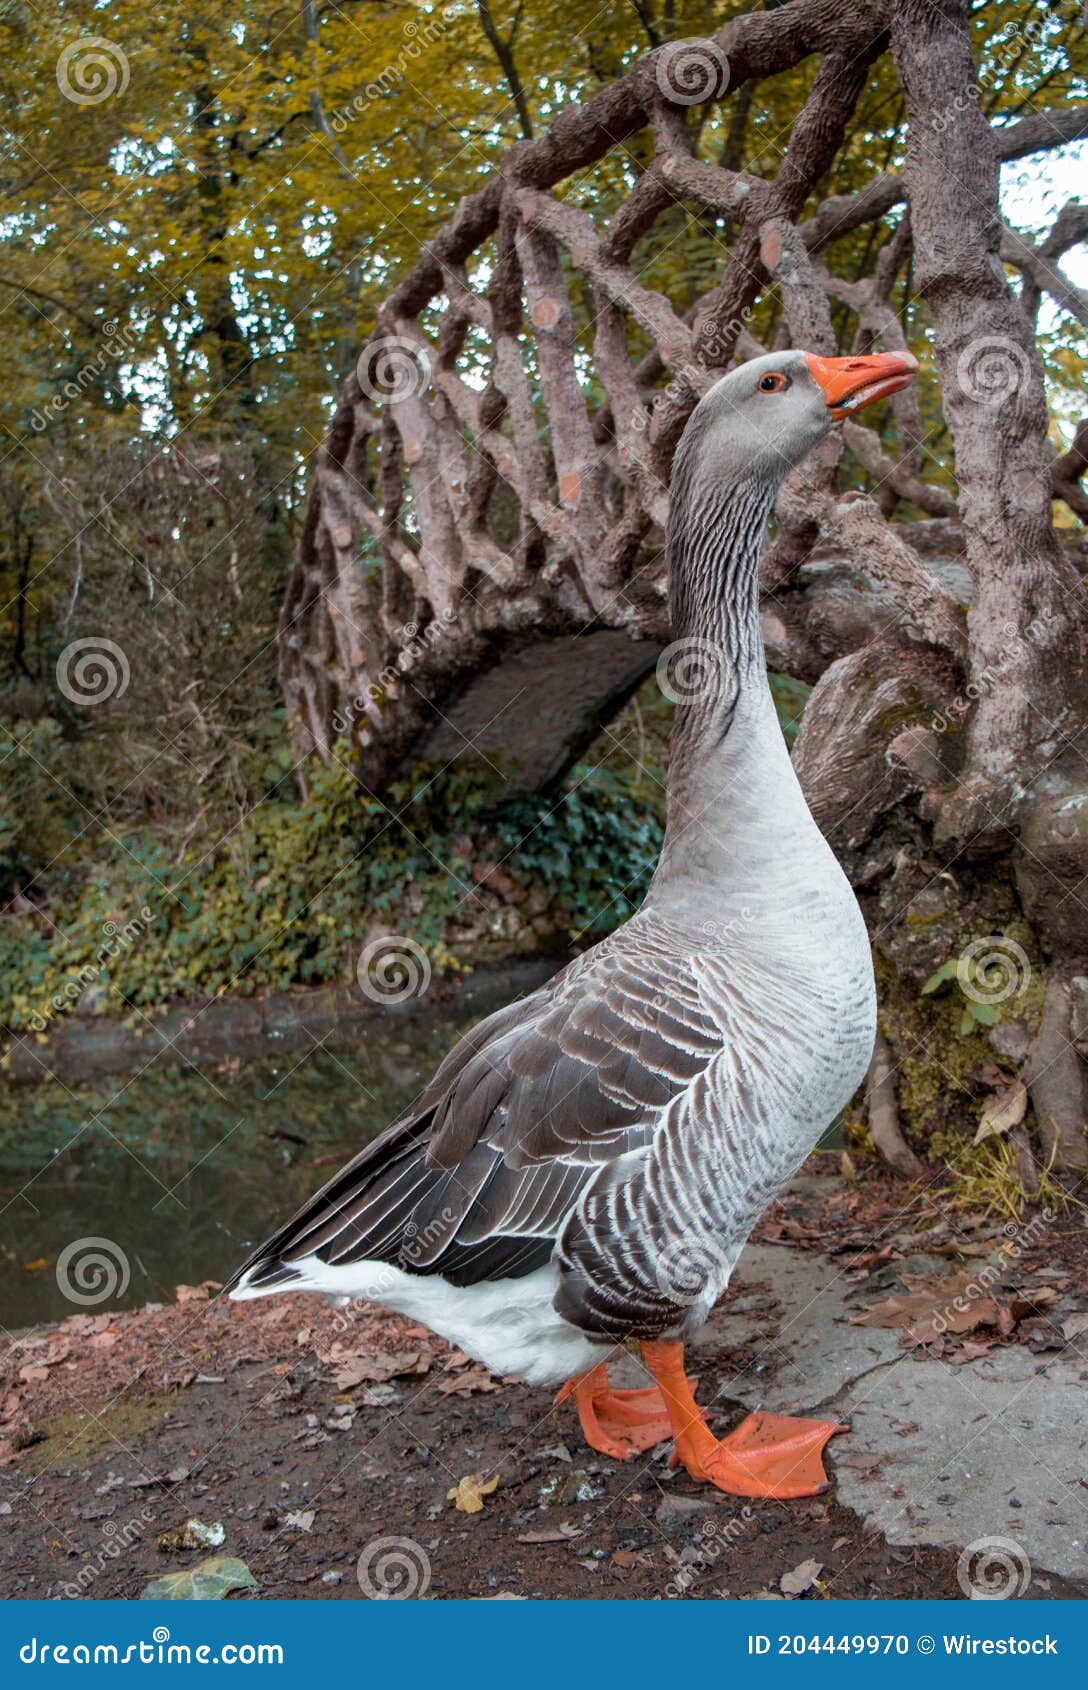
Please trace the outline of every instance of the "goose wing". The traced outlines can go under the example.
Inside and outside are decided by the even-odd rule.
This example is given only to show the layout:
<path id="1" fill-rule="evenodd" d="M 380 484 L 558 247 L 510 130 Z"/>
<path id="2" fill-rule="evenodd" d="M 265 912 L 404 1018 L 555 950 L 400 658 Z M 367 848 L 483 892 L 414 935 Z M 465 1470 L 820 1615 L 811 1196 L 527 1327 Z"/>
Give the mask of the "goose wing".
<path id="1" fill-rule="evenodd" d="M 310 1254 L 331 1265 L 379 1259 L 415 1273 L 439 1273 L 455 1284 L 518 1276 L 544 1264 L 581 1190 L 601 1165 L 648 1144 L 661 1111 L 702 1072 L 723 1043 L 722 1027 L 705 1000 L 690 943 L 644 914 L 559 973 L 544 989 L 488 1018 L 459 1041 L 440 1066 L 411 1117 L 396 1124 L 359 1154 L 245 1265 L 240 1273 L 253 1288 L 290 1282 L 292 1262 Z"/>

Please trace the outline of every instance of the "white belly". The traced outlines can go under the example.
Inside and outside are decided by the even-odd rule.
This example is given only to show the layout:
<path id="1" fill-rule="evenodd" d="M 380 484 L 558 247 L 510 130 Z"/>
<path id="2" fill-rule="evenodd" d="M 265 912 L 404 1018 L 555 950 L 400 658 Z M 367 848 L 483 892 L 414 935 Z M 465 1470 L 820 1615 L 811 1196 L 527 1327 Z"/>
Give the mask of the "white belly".
<path id="1" fill-rule="evenodd" d="M 297 1281 L 276 1288 L 362 1298 L 417 1320 L 499 1376 L 514 1375 L 532 1384 L 557 1385 L 595 1365 L 608 1351 L 559 1316 L 553 1305 L 558 1270 L 552 1263 L 527 1275 L 457 1288 L 435 1275 L 412 1275 L 379 1260 L 332 1266 L 311 1255 L 290 1264 L 299 1274 Z M 232 1294 L 232 1299 L 245 1300 L 267 1293 L 246 1287 L 244 1279 Z"/>

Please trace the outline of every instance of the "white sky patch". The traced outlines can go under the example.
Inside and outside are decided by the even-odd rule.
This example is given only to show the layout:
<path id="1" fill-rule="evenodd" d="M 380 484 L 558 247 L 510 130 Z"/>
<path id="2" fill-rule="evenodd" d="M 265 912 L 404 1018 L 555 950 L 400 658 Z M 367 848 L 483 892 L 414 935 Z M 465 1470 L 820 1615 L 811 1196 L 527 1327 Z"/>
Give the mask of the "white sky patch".
<path id="1" fill-rule="evenodd" d="M 1082 199 L 1088 175 L 1088 142 L 1077 142 L 1047 155 L 1040 155 L 1003 167 L 1001 174 L 1001 205 L 1004 216 L 1014 227 L 1040 237 L 1045 234 L 1066 202 Z M 1082 245 L 1070 249 L 1059 262 L 1071 281 L 1082 287 L 1088 287 L 1088 246 Z"/>

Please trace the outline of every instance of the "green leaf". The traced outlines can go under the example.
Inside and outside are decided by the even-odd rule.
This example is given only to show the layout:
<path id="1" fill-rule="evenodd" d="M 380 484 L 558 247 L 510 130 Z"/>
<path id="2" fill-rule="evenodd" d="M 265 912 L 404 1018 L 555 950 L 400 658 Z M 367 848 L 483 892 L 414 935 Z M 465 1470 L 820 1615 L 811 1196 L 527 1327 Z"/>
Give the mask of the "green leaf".
<path id="1" fill-rule="evenodd" d="M 236 1590 L 257 1589 L 258 1585 L 245 1562 L 236 1557 L 223 1555 L 207 1559 L 185 1570 L 166 1574 L 150 1582 L 141 1592 L 140 1599 L 163 1600 L 220 1600 Z"/>
<path id="2" fill-rule="evenodd" d="M 940 986 L 956 976 L 958 969 L 958 959 L 952 958 L 943 963 L 926 981 L 921 988 L 922 995 L 930 994 L 936 991 Z"/>

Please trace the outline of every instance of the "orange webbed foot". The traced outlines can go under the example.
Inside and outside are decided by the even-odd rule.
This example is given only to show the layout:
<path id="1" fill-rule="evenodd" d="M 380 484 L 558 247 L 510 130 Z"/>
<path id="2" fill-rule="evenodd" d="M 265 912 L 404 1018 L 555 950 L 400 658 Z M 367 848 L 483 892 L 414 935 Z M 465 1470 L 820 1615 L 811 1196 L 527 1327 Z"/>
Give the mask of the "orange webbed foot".
<path id="1" fill-rule="evenodd" d="M 719 1441 L 708 1431 L 683 1370 L 682 1343 L 643 1343 L 642 1352 L 668 1406 L 674 1435 L 673 1464 L 682 1464 L 693 1477 L 734 1495 L 790 1500 L 819 1494 L 829 1486 L 821 1454 L 830 1437 L 849 1429 L 840 1421 L 782 1417 L 761 1411 L 751 1414 L 731 1433 Z"/>
<path id="2" fill-rule="evenodd" d="M 789 1500 L 818 1495 L 828 1488 L 829 1483 L 821 1455 L 830 1437 L 849 1429 L 843 1422 L 784 1417 L 760 1411 L 749 1415 L 732 1433 L 708 1446 L 691 1447 L 691 1441 L 677 1437 L 675 1453 L 691 1475 L 733 1495 Z"/>
<path id="3" fill-rule="evenodd" d="M 602 1363 L 586 1374 L 570 1379 L 555 1398 L 557 1405 L 572 1399 L 578 1412 L 583 1436 L 590 1447 L 612 1459 L 624 1460 L 647 1451 L 672 1436 L 672 1424 L 664 1398 L 657 1386 L 633 1390 L 616 1390 L 610 1385 L 606 1366 Z"/>

